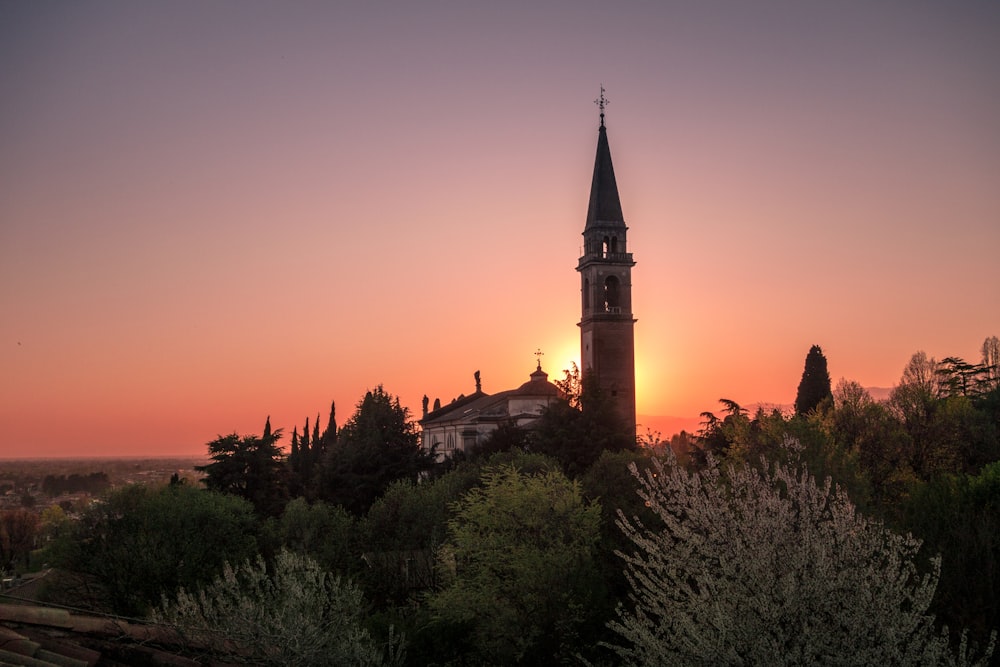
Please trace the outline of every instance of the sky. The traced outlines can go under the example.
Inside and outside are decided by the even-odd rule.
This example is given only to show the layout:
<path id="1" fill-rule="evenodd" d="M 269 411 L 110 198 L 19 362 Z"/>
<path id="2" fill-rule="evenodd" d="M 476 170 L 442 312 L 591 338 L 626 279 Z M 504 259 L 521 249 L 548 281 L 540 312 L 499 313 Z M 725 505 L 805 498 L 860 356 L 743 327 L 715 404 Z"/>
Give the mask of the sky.
<path id="1" fill-rule="evenodd" d="M 220 433 L 260 433 L 265 419 L 288 433 L 335 405 L 341 425 L 367 390 L 381 384 L 419 418 L 423 394 L 446 402 L 473 389 L 477 369 L 487 393 L 518 387 L 535 367 L 537 349 L 552 380 L 579 357 L 579 259 L 597 139 L 599 87 L 606 87 L 608 134 L 632 252 L 639 428 L 718 409 L 720 397 L 748 403 L 792 403 L 810 345 L 822 345 L 832 378 L 891 388 L 914 351 L 979 361 L 982 341 L 1000 331 L 1000 3 L 983 1 L 706 2 L 192 2 L 0 3 L 0 457 L 198 454 Z"/>

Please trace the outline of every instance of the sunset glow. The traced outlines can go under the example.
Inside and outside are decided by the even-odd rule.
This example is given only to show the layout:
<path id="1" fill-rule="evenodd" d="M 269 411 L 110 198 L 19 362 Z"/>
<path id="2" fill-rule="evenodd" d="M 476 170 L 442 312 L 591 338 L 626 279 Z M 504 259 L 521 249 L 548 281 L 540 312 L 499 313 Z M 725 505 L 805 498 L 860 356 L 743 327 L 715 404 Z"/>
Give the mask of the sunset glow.
<path id="1" fill-rule="evenodd" d="M 219 433 L 259 433 L 266 417 L 287 432 L 335 406 L 342 425 L 366 390 L 381 383 L 419 418 L 423 394 L 443 402 L 473 391 L 476 369 L 488 393 L 518 387 L 540 361 L 552 381 L 579 358 L 580 283 L 576 272 L 597 138 L 599 85 L 608 90 L 607 127 L 632 254 L 639 423 L 666 416 L 695 419 L 723 397 L 742 403 L 791 404 L 810 345 L 822 345 L 834 383 L 842 376 L 872 387 L 892 387 L 914 351 L 978 361 L 983 339 L 1000 333 L 1000 6 L 996 3 L 799 3 L 770 0 L 759 3 L 495 3 L 476 7 L 435 3 L 3 3 L 0 16 L 0 456 L 193 454 Z"/>

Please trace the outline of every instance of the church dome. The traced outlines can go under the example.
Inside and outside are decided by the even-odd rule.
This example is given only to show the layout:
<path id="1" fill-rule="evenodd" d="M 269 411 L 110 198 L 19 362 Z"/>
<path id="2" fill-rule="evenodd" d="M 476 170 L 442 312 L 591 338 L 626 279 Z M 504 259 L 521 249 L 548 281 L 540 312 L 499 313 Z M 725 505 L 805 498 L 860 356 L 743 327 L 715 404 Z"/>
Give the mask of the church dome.
<path id="1" fill-rule="evenodd" d="M 539 365 L 534 372 L 530 374 L 530 380 L 511 393 L 515 396 L 549 396 L 563 398 L 563 392 L 555 385 L 547 380 L 548 374 L 543 371 Z"/>

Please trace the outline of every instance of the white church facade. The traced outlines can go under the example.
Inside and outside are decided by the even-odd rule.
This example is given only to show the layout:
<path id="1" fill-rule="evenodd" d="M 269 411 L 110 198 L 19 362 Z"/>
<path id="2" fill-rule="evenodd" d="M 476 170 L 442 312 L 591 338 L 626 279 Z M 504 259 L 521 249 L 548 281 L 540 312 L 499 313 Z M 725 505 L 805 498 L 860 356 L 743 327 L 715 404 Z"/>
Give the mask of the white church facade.
<path id="1" fill-rule="evenodd" d="M 478 371 L 476 375 L 476 391 L 468 396 L 460 396 L 447 405 L 425 413 L 419 423 L 422 429 L 422 442 L 424 447 L 435 447 L 440 457 L 450 456 L 457 451 L 466 451 L 484 440 L 502 424 L 507 423 L 529 429 L 549 405 L 566 397 L 556 385 L 548 381 L 548 375 L 539 366 L 530 374 L 529 380 L 516 389 L 499 392 L 493 395 L 482 392 Z"/>

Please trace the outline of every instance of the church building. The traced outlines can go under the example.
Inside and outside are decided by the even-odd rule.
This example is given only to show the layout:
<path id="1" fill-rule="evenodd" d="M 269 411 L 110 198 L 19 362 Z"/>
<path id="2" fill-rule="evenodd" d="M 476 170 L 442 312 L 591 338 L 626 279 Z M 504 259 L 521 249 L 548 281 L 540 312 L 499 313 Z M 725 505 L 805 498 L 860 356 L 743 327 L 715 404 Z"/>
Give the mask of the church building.
<path id="1" fill-rule="evenodd" d="M 584 250 L 576 268 L 581 278 L 581 318 L 578 324 L 581 335 L 581 371 L 585 380 L 596 382 L 634 439 L 636 427 L 634 332 L 631 293 L 631 269 L 635 264 L 626 242 L 627 232 L 616 182 L 604 119 L 606 102 L 603 86 L 597 103 L 600 109 L 597 150 L 587 216 L 583 232 Z M 483 393 L 478 370 L 475 375 L 475 392 L 429 412 L 425 396 L 421 422 L 424 447 L 436 446 L 440 455 L 447 456 L 458 450 L 464 450 L 485 439 L 504 422 L 530 428 L 548 405 L 565 398 L 557 387 L 549 382 L 539 363 L 529 380 L 518 388 L 491 395 Z"/>
<path id="2" fill-rule="evenodd" d="M 529 380 L 516 389 L 504 391 L 492 395 L 482 392 L 479 371 L 475 373 L 475 392 L 467 396 L 460 396 L 447 405 L 427 413 L 427 400 L 425 396 L 423 417 L 420 421 L 423 447 L 436 446 L 439 457 L 450 456 L 456 451 L 464 451 L 484 440 L 503 423 L 510 423 L 523 428 L 530 428 L 548 406 L 565 398 L 563 392 L 551 382 L 539 363 L 535 371 L 530 374 Z"/>

